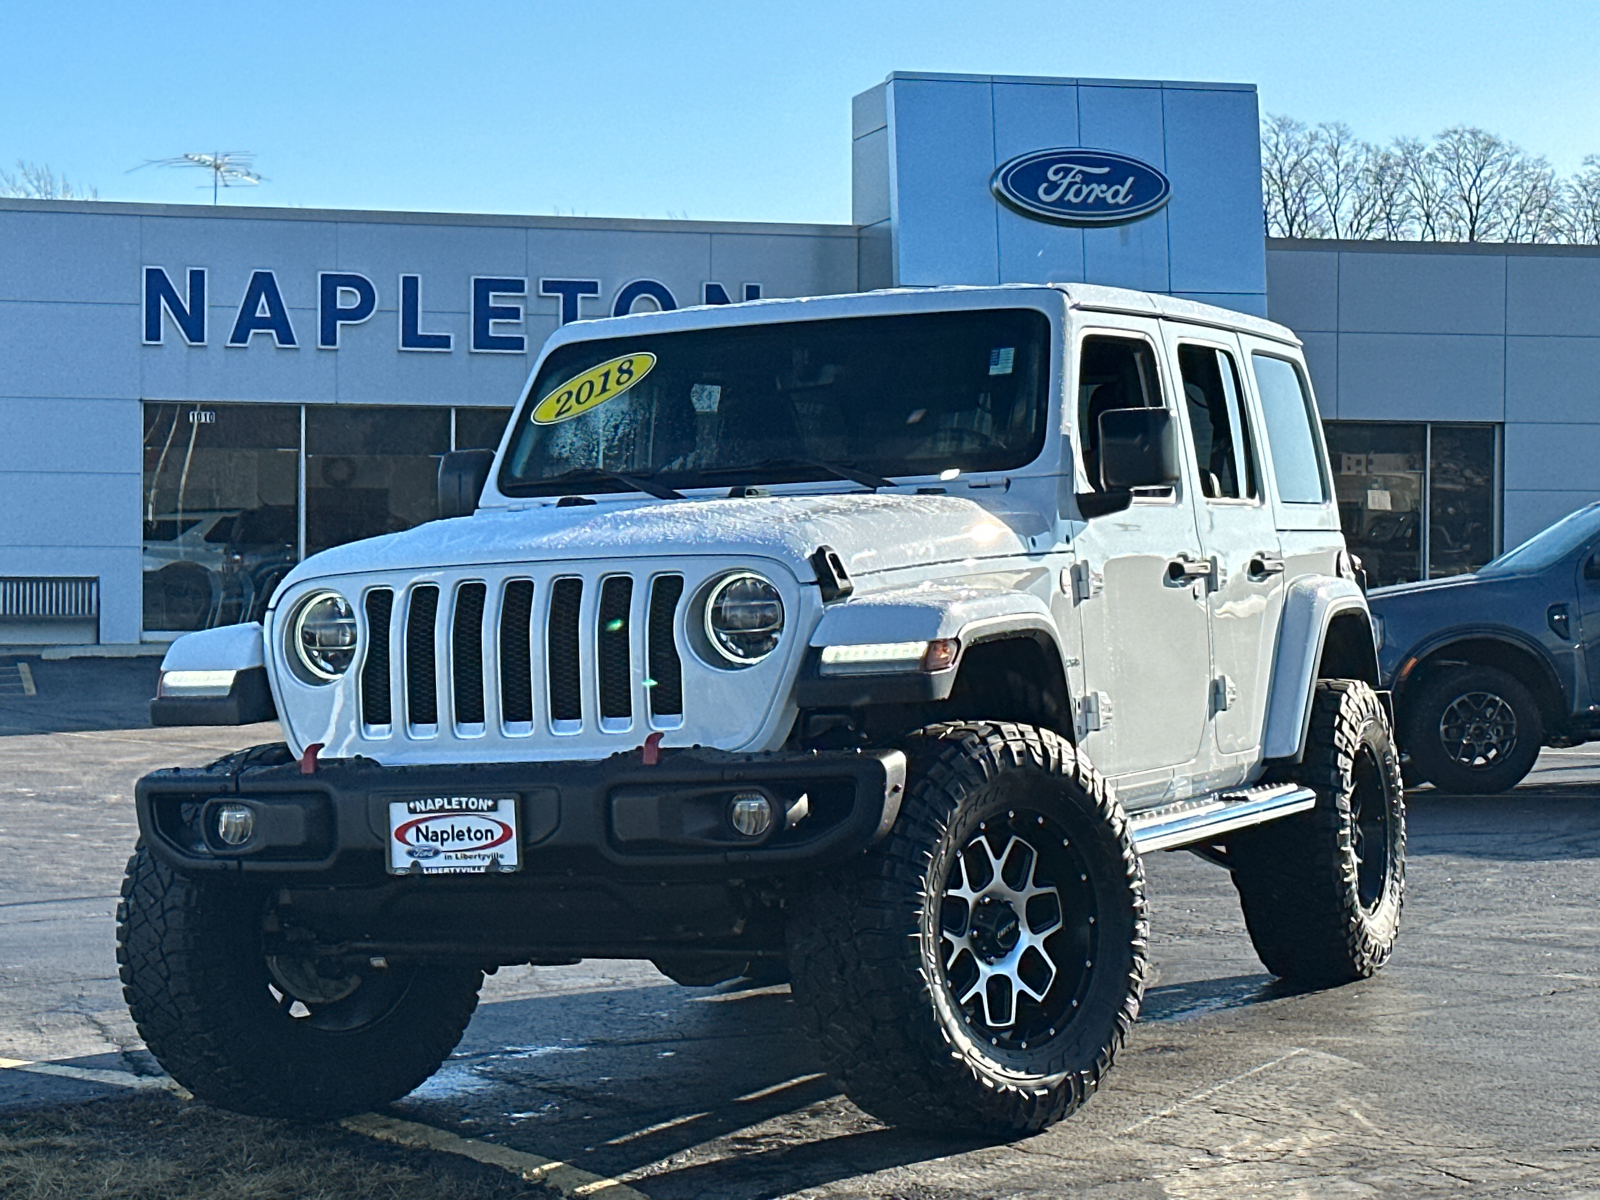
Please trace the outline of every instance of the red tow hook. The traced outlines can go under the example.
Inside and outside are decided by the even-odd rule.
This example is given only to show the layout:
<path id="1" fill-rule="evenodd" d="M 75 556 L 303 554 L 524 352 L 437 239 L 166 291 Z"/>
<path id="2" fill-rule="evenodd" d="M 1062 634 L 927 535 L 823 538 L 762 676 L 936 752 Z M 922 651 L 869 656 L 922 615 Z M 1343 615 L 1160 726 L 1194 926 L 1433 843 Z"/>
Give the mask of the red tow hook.
<path id="1" fill-rule="evenodd" d="M 303 775 L 309 775 L 314 774 L 317 768 L 318 755 L 324 747 L 324 743 L 314 743 L 307 746 L 300 760 L 300 770 Z"/>
<path id="2" fill-rule="evenodd" d="M 660 744 L 664 735 L 660 732 L 652 732 L 645 740 L 641 747 L 642 765 L 657 765 L 660 757 Z"/>

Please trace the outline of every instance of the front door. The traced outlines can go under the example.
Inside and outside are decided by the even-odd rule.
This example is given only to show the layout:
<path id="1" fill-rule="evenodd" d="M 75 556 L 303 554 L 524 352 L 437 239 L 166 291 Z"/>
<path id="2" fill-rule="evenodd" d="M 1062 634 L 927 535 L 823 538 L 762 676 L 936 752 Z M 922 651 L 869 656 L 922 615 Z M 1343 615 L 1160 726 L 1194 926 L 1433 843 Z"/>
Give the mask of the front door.
<path id="1" fill-rule="evenodd" d="M 1262 741 L 1276 640 L 1284 598 L 1284 567 L 1274 515 L 1263 488 L 1259 439 L 1255 436 L 1246 401 L 1237 340 L 1226 333 L 1168 325 L 1164 327 L 1179 368 L 1186 425 L 1197 468 L 1200 494 L 1196 502 L 1202 543 L 1213 567 L 1208 600 L 1211 622 L 1213 735 L 1217 756 L 1215 786 L 1237 784 L 1255 760 Z"/>
<path id="2" fill-rule="evenodd" d="M 1134 808 L 1169 796 L 1176 772 L 1187 782 L 1192 764 L 1202 754 L 1209 708 L 1210 656 L 1203 552 L 1192 499 L 1193 482 L 1187 477 L 1176 486 L 1138 495 L 1128 510 L 1091 519 L 1077 541 L 1072 586 L 1084 644 L 1085 693 L 1079 702 L 1079 739 L 1102 772 L 1114 778 L 1122 801 Z M 1170 407 L 1175 390 L 1166 370 L 1156 321 L 1095 315 L 1095 326 L 1077 334 L 1077 422 L 1073 444 L 1080 451 L 1081 486 L 1099 490 L 1098 423 L 1101 412 L 1123 407 Z"/>

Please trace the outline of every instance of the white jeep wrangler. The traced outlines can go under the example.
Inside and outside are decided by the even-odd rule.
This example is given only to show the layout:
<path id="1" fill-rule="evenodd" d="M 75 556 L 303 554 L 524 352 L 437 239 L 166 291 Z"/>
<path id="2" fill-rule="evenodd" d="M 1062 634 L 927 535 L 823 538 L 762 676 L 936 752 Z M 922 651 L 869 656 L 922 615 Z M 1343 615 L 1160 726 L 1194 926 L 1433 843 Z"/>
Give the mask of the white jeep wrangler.
<path id="1" fill-rule="evenodd" d="M 1253 941 L 1269 971 L 1298 983 L 1328 985 L 1369 976 L 1390 957 L 1403 897 L 1404 803 L 1367 608 L 1343 541 L 1300 345 L 1284 327 L 1216 308 L 1138 292 L 1074 285 L 900 291 L 645 314 L 566 325 L 546 345 L 497 454 L 455 453 L 441 466 L 442 521 L 312 556 L 281 585 L 262 626 L 189 635 L 171 650 L 160 692 L 188 712 L 269 686 L 288 742 L 144 778 L 136 792 L 142 840 L 129 866 L 118 933 L 125 994 L 149 1049 L 195 1095 L 238 1111 L 307 1117 L 357 1112 L 406 1094 L 447 1058 L 473 1012 L 484 970 L 592 956 L 647 958 L 680 983 L 787 979 L 825 1064 L 859 1106 L 888 1121 L 932 1130 L 1035 1131 L 1074 1111 L 1100 1084 L 1138 1011 L 1148 963 L 1142 854 L 1185 847 L 1231 871 Z"/>

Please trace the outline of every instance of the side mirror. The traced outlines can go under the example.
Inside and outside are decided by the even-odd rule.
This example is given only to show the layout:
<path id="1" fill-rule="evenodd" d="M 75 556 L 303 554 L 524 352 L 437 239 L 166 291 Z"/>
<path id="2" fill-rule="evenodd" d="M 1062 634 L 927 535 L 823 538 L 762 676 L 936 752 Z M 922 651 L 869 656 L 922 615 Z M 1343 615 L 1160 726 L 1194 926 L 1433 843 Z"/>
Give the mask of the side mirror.
<path id="1" fill-rule="evenodd" d="M 1132 503 L 1134 489 L 1173 486 L 1180 477 L 1176 432 L 1171 411 L 1155 408 L 1125 408 L 1104 411 L 1099 418 L 1099 461 L 1101 491 L 1076 496 L 1077 507 L 1086 520 L 1126 510 Z"/>
<path id="2" fill-rule="evenodd" d="M 438 516 L 442 519 L 474 514 L 494 463 L 494 451 L 475 449 L 447 453 L 441 458 L 438 475 Z"/>
<path id="3" fill-rule="evenodd" d="M 1099 456 L 1102 486 L 1106 491 L 1173 486 L 1181 476 L 1172 412 L 1149 407 L 1105 410 L 1099 417 Z"/>

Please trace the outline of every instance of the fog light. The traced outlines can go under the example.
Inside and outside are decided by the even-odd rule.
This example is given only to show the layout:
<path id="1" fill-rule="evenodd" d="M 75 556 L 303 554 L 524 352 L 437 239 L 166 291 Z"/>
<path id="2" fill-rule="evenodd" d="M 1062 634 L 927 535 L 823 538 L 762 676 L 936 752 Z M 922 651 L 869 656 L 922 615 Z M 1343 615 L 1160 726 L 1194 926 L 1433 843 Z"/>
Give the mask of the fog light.
<path id="1" fill-rule="evenodd" d="M 729 806 L 729 819 L 734 829 L 743 836 L 753 838 L 761 837 L 771 828 L 773 816 L 772 804 L 767 797 L 758 793 L 742 793 L 734 797 Z"/>
<path id="2" fill-rule="evenodd" d="M 253 836 L 254 825 L 254 813 L 251 808 L 240 804 L 225 804 L 216 809 L 217 836 L 227 846 L 241 846 Z"/>

